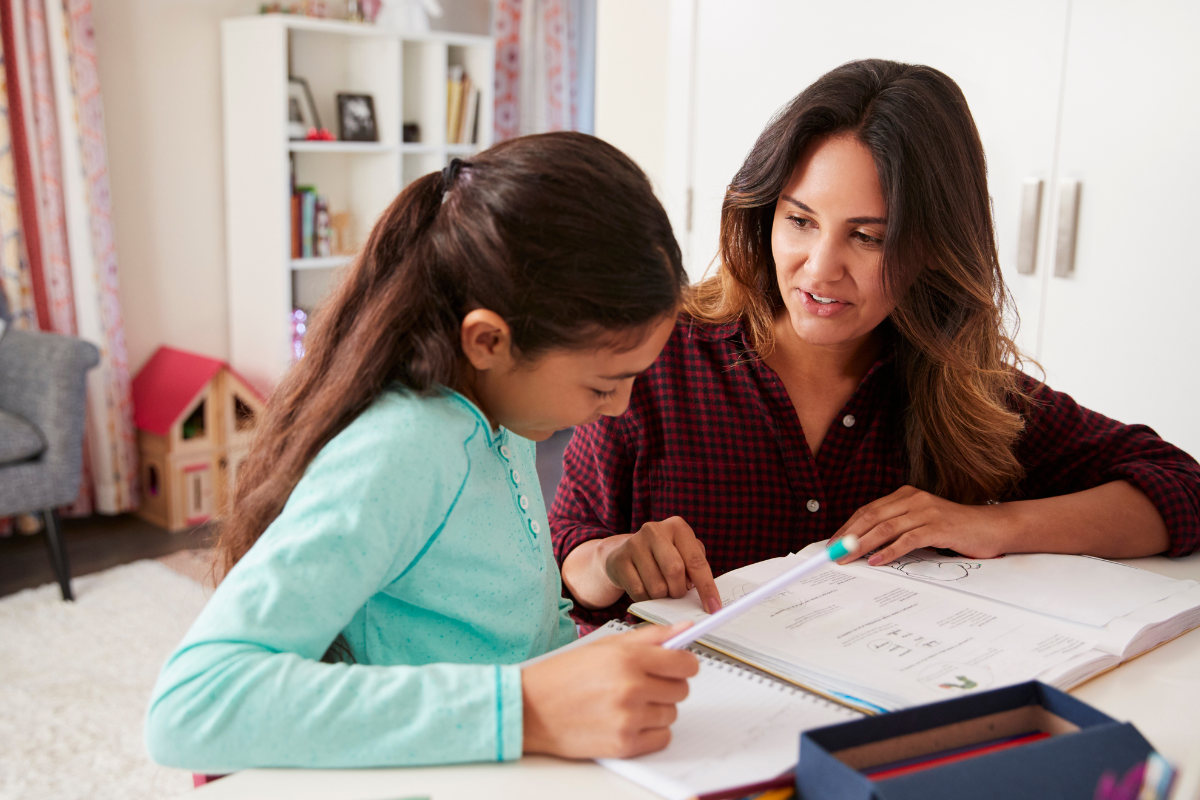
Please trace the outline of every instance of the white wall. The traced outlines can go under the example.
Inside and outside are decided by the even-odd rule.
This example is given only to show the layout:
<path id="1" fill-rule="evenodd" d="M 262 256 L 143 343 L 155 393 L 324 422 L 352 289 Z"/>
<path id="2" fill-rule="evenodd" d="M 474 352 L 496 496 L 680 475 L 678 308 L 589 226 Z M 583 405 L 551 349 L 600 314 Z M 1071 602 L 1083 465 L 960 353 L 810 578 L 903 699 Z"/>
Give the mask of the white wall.
<path id="1" fill-rule="evenodd" d="M 224 359 L 229 356 L 224 246 L 219 21 L 225 17 L 256 12 L 255 0 L 187 0 L 178 3 L 155 0 L 108 0 L 92 5 L 101 85 L 103 95 L 120 289 L 130 367 L 136 372 L 161 343 Z"/>
<path id="2" fill-rule="evenodd" d="M 595 105 L 595 134 L 623 151 L 643 168 L 662 197 L 667 158 L 666 145 L 668 50 L 670 11 L 670 0 L 599 0 L 597 11 Z"/>
<path id="3" fill-rule="evenodd" d="M 223 359 L 229 358 L 228 314 L 225 250 L 219 20 L 258 12 L 259 0 L 104 0 L 92 6 L 105 119 L 121 299 L 130 367 L 135 373 L 162 343 Z M 490 0 L 441 0 L 446 16 L 433 22 L 433 28 L 488 33 Z"/>

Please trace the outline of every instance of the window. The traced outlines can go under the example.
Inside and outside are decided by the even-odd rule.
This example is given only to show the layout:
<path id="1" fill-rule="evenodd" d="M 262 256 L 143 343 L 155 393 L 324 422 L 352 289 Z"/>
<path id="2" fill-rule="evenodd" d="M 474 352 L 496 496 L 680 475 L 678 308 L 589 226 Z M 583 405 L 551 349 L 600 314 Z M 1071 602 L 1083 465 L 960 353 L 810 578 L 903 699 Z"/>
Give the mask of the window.
<path id="1" fill-rule="evenodd" d="M 182 437 L 185 441 L 205 436 L 205 411 L 206 401 L 202 401 L 184 422 L 182 426 Z"/>

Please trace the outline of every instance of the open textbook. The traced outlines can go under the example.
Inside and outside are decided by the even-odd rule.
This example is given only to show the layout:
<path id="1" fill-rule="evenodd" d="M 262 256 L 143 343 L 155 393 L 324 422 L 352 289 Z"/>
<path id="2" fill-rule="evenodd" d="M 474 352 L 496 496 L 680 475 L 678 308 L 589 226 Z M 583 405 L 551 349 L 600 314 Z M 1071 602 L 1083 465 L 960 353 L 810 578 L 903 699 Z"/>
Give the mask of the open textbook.
<path id="1" fill-rule="evenodd" d="M 1034 679 L 1064 690 L 1200 625 L 1200 584 L 1176 580 L 1117 563 L 1077 555 L 1012 555 L 990 560 L 974 560 L 921 549 L 887 566 L 869 567 L 861 560 L 845 566 L 833 564 L 804 578 L 700 640 L 704 645 L 862 711 L 886 711 Z M 753 564 L 716 578 L 723 601 L 729 603 L 825 546 L 819 542 L 794 555 Z M 660 624 L 704 618 L 695 589 L 682 598 L 645 601 L 631 605 L 631 613 Z"/>

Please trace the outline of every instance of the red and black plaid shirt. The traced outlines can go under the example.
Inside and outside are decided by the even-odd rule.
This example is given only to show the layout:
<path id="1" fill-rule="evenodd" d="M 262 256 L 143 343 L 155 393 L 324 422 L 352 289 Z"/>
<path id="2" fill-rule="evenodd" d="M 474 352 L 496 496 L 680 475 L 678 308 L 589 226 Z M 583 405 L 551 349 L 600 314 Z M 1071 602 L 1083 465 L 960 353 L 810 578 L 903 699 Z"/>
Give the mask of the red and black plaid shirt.
<path id="1" fill-rule="evenodd" d="M 680 515 L 704 543 L 714 575 L 790 552 L 833 535 L 856 509 L 905 485 L 908 465 L 902 432 L 903 396 L 890 361 L 876 362 L 836 418 L 813 459 L 790 398 L 776 373 L 760 361 L 744 357 L 751 352 L 741 323 L 707 326 L 684 319 L 678 324 L 657 362 L 635 382 L 628 413 L 576 429 L 564 456 L 563 477 L 549 516 L 558 562 L 583 541 L 639 530 L 643 523 Z M 1200 464 L 1143 425 L 1125 425 L 1079 406 L 1068 396 L 1028 380 L 1037 402 L 1016 450 L 1027 476 L 1007 500 L 1045 498 L 1079 491 L 1122 479 L 1144 491 L 1163 516 L 1171 539 L 1170 556 L 1188 555 L 1200 544 Z M 627 597 L 608 609 L 590 612 L 576 604 L 575 615 L 582 622 L 595 625 L 626 612 Z"/>

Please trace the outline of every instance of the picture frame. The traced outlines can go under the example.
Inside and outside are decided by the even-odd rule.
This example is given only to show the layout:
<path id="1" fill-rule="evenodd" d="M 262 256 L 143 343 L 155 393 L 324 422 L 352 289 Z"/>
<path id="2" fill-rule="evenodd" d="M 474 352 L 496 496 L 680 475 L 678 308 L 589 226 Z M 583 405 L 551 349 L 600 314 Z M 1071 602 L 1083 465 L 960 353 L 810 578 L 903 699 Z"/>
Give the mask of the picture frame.
<path id="1" fill-rule="evenodd" d="M 305 79 L 297 77 L 288 77 L 288 120 L 287 124 L 288 138 L 292 140 L 305 140 L 310 129 L 320 130 L 322 128 L 311 91 Z"/>
<path id="2" fill-rule="evenodd" d="M 372 95 L 364 94 L 338 93 L 337 98 L 339 121 L 339 141 L 373 142 L 379 141 L 376 119 Z"/>

